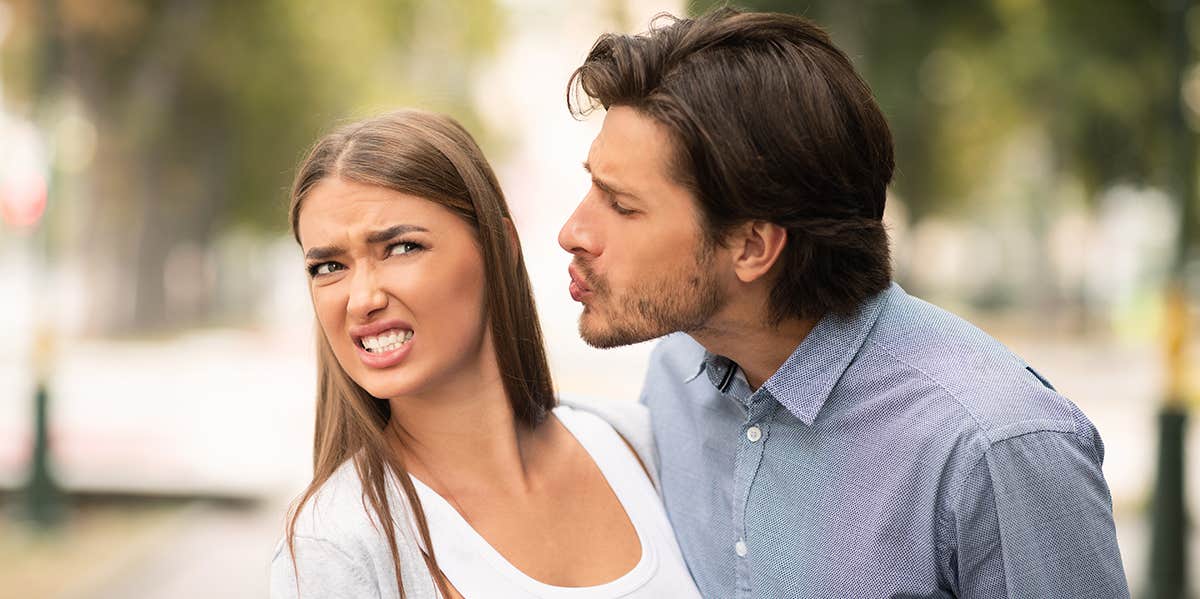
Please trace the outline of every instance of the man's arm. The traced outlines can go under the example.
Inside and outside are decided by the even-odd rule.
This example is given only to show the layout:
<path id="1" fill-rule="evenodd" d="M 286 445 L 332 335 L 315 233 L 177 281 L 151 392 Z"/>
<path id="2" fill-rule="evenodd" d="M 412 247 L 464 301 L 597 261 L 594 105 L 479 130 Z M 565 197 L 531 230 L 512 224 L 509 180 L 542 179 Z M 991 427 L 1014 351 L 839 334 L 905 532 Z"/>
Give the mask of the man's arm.
<path id="1" fill-rule="evenodd" d="M 959 597 L 1053 597 L 1065 599 L 1090 597 L 1130 597 L 1116 540 L 1110 493 L 1101 472 L 1102 448 L 1097 435 L 1079 435 L 1071 432 L 1037 431 L 995 441 L 971 470 L 958 490 L 945 523 L 954 558 L 945 568 Z"/>

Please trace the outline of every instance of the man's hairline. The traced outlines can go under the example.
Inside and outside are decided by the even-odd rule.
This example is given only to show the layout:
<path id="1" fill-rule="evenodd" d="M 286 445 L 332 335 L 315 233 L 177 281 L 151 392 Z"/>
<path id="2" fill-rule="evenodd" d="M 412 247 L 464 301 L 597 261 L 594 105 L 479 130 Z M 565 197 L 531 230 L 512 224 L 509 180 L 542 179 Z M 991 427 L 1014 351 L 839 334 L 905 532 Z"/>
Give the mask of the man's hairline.
<path id="1" fill-rule="evenodd" d="M 668 141 L 667 155 L 665 167 L 668 180 L 682 188 L 688 195 L 693 207 L 697 212 L 704 242 L 714 247 L 723 246 L 728 233 L 737 223 L 733 223 L 721 230 L 714 226 L 708 210 L 701 198 L 699 181 L 685 156 L 685 148 L 682 138 L 673 126 L 660 117 L 653 111 L 646 108 L 647 98 L 641 101 L 614 101 L 603 105 L 606 113 L 617 107 L 628 108 L 640 116 L 650 120 L 662 128 Z M 740 219 L 740 223 L 752 219 Z"/>

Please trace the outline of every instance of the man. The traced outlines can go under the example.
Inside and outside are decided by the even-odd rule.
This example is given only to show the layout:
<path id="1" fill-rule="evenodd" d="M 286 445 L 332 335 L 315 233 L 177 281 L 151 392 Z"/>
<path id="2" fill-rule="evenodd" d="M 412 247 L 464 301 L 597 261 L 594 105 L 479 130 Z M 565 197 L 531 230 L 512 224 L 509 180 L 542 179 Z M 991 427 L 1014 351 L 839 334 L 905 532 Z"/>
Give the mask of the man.
<path id="1" fill-rule="evenodd" d="M 579 332 L 594 347 L 613 347 L 668 335 L 653 353 L 641 400 L 650 410 L 658 451 L 662 494 L 690 569 L 706 597 L 1128 597 L 1102 466 L 1103 444 L 1091 422 L 1041 376 L 977 327 L 911 296 L 891 281 L 887 235 L 881 222 L 893 165 L 891 133 L 868 87 L 823 31 L 799 17 L 723 10 L 694 20 L 669 19 L 642 36 L 603 35 L 571 79 L 575 97 L 607 108 L 604 123 L 587 156 L 593 186 L 560 232 L 559 243 L 572 254 L 570 294 L 583 305 Z"/>

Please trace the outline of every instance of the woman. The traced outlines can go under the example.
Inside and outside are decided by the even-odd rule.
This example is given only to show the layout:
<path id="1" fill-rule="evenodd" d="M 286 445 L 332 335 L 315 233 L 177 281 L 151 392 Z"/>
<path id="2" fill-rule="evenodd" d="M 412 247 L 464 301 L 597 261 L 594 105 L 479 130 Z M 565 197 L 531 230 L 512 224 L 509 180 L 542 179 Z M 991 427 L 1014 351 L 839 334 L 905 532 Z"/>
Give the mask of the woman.
<path id="1" fill-rule="evenodd" d="M 556 406 L 534 303 L 518 240 L 495 176 L 470 135 L 450 118 L 417 111 L 403 111 L 350 125 L 320 140 L 301 165 L 292 191 L 290 221 L 305 256 L 318 328 L 318 397 L 313 480 L 289 513 L 285 535 L 272 563 L 272 597 L 697 597 L 659 500 L 637 457 L 608 424 L 589 413 Z"/>

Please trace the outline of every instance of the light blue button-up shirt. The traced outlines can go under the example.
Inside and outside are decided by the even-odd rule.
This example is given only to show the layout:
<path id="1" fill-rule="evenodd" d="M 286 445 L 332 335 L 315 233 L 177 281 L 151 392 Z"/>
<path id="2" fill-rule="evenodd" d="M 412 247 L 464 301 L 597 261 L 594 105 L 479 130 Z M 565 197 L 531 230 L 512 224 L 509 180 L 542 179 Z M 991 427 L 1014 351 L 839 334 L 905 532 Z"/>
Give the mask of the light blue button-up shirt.
<path id="1" fill-rule="evenodd" d="M 651 412 L 664 500 L 690 570 L 705 597 L 872 598 L 1112 598 L 1129 596 L 1115 535 L 1110 494 L 1102 474 L 1103 444 L 1096 429 L 1079 409 L 1000 343 L 966 321 L 909 295 L 894 284 L 848 317 L 823 318 L 775 374 L 754 392 L 731 360 L 710 354 L 685 334 L 670 335 L 655 349 L 641 399 Z"/>

